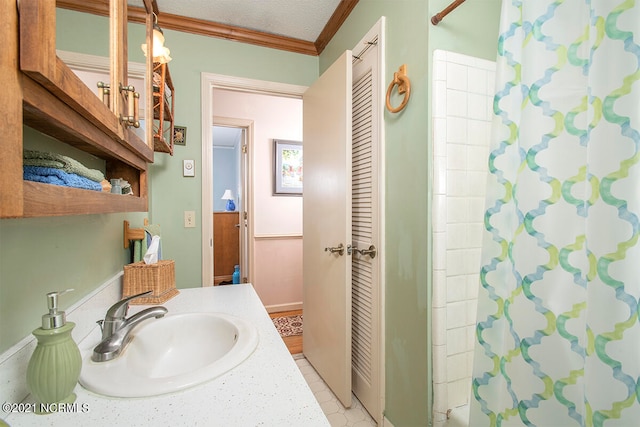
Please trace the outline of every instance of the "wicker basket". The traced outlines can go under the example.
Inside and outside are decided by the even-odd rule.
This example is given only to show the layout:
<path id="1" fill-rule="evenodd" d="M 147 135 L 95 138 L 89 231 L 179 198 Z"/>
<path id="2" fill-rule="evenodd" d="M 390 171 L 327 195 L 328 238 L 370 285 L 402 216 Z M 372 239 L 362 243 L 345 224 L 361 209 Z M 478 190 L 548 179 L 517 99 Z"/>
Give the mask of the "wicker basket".
<path id="1" fill-rule="evenodd" d="M 143 305 L 163 303 L 175 296 L 179 294 L 175 284 L 175 265 L 174 260 L 161 260 L 154 264 L 146 264 L 142 261 L 130 264 L 124 266 L 123 298 L 133 295 L 139 294 L 150 290 L 154 292 L 149 297 L 136 298 L 129 303 L 135 305 Z"/>

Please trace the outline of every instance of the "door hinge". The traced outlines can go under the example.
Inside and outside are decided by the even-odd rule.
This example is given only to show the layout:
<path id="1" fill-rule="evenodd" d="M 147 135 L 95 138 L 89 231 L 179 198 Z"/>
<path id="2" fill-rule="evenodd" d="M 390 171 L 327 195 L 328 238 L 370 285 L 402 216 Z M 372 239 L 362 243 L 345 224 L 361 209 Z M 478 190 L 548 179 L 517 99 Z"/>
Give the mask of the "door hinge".
<path id="1" fill-rule="evenodd" d="M 242 145 L 242 153 L 245 154 L 247 153 L 247 145 L 245 144 L 246 145 Z"/>

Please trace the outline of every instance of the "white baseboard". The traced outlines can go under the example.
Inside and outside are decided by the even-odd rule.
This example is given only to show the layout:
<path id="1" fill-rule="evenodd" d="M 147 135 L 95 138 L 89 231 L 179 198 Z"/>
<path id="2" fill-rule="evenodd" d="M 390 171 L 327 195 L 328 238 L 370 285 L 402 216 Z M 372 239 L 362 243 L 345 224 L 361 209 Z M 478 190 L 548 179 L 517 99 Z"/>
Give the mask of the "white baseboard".
<path id="1" fill-rule="evenodd" d="M 273 313 L 287 311 L 298 310 L 302 310 L 303 306 L 302 302 L 295 302 L 297 303 L 280 304 L 267 306 L 265 307 L 268 313 Z"/>
<path id="2" fill-rule="evenodd" d="M 385 417 L 383 417 L 383 423 L 382 427 L 394 427 L 394 425 Z"/>

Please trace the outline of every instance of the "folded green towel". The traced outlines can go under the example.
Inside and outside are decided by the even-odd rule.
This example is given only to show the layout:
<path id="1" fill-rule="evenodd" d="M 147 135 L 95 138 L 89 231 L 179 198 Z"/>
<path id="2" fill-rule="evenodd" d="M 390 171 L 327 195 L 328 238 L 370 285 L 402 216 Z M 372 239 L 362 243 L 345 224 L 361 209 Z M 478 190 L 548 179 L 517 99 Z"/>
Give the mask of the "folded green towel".
<path id="1" fill-rule="evenodd" d="M 33 150 L 24 150 L 23 155 L 23 164 L 26 166 L 35 166 L 50 167 L 60 169 L 68 173 L 73 173 L 97 182 L 101 182 L 105 179 L 104 174 L 98 170 L 88 168 L 77 161 L 69 157 L 60 154 Z"/>
<path id="2" fill-rule="evenodd" d="M 146 253 L 146 249 L 142 251 L 142 242 L 144 241 L 145 249 L 146 247 L 146 239 L 142 239 L 144 240 L 135 240 L 134 242 L 133 251 L 133 262 L 137 262 L 142 261 L 144 253 Z"/>

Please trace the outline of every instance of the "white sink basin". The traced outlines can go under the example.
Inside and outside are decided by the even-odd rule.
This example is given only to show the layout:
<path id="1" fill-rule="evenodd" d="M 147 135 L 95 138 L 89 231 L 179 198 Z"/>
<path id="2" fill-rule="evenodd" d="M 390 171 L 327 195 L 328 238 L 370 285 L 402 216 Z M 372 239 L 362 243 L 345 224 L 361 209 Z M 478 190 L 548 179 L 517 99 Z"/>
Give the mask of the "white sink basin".
<path id="1" fill-rule="evenodd" d="M 83 356 L 83 364 L 79 382 L 87 389 L 100 394 L 117 397 L 148 397 L 178 391 L 213 379 L 236 367 L 252 354 L 258 344 L 258 333 L 255 327 L 243 319 L 220 313 L 183 313 L 185 314 L 168 315 L 160 319 L 150 319 L 139 325 L 131 334 L 132 339 L 121 355 L 113 360 L 105 362 L 92 362 L 91 357 L 93 348 L 100 340 L 100 336 L 90 336 L 81 343 L 81 349 Z"/>

